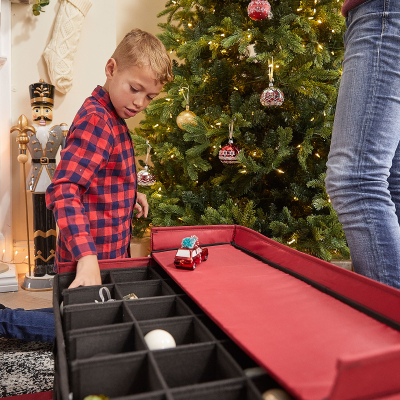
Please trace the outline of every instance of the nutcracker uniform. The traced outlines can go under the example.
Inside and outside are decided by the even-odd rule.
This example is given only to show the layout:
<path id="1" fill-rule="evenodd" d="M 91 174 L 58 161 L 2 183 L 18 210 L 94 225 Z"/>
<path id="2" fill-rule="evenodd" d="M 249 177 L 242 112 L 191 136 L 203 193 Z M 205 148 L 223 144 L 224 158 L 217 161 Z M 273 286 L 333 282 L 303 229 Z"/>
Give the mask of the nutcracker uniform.
<path id="1" fill-rule="evenodd" d="M 45 192 L 51 181 L 56 168 L 56 155 L 59 148 L 64 146 L 66 132 L 66 124 L 57 125 L 49 128 L 47 125 L 51 123 L 52 119 L 54 100 L 54 86 L 41 80 L 29 86 L 33 119 L 35 131 L 29 134 L 29 142 L 27 146 L 32 158 L 31 168 L 27 177 L 26 188 L 32 192 L 33 208 L 34 250 L 34 277 L 44 276 L 45 274 L 54 275 L 54 266 L 56 243 L 56 224 L 52 212 L 46 208 L 45 196 Z"/>

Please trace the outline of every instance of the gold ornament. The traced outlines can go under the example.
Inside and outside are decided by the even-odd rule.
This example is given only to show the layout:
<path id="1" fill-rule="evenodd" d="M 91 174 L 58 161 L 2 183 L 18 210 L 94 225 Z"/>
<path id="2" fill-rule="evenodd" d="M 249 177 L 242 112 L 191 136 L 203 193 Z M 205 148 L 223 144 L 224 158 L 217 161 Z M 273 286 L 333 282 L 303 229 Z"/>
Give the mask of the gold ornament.
<path id="1" fill-rule="evenodd" d="M 183 125 L 185 124 L 189 124 L 195 126 L 196 126 L 196 122 L 195 120 L 196 114 L 189 110 L 189 105 L 186 105 L 186 110 L 181 112 L 178 116 L 176 122 L 180 129 L 184 130 Z"/>

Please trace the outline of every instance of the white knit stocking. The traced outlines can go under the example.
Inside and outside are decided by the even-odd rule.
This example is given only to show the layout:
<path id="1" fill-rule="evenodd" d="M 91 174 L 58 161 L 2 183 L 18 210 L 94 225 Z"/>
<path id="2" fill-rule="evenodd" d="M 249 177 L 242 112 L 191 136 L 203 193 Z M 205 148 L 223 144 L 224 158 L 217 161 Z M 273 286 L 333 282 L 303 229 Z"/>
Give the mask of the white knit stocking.
<path id="1" fill-rule="evenodd" d="M 89 0 L 60 0 L 60 7 L 57 14 L 52 37 L 43 54 L 46 61 L 51 82 L 59 92 L 66 93 L 71 89 L 72 85 L 73 77 L 72 78 L 74 56 L 76 52 L 84 19 L 92 4 Z"/>

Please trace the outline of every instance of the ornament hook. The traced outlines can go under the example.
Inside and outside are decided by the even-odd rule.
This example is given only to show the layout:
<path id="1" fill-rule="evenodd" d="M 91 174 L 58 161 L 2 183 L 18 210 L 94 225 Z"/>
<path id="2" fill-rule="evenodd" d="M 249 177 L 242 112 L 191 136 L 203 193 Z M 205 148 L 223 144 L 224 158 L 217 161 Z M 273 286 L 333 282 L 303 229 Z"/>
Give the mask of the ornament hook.
<path id="1" fill-rule="evenodd" d="M 274 64 L 274 60 L 272 56 L 272 61 L 269 61 L 268 59 L 268 64 L 269 70 L 268 74 L 269 76 L 270 86 L 272 86 L 274 81 L 273 74 Z"/>
<path id="2" fill-rule="evenodd" d="M 146 167 L 148 164 L 148 160 L 150 152 L 152 147 L 149 142 L 149 140 L 146 140 L 147 147 L 148 145 L 147 152 L 145 161 Z"/>
<path id="3" fill-rule="evenodd" d="M 235 122 L 231 121 L 229 127 L 229 143 L 232 144 L 233 142 L 233 129 L 234 123 Z"/>
<path id="4" fill-rule="evenodd" d="M 190 91 L 189 86 L 183 86 L 185 87 L 181 87 L 180 89 L 185 100 L 186 103 L 186 107 L 188 110 L 189 106 L 189 93 Z M 187 91 L 187 94 L 185 95 L 184 89 L 188 90 Z"/>

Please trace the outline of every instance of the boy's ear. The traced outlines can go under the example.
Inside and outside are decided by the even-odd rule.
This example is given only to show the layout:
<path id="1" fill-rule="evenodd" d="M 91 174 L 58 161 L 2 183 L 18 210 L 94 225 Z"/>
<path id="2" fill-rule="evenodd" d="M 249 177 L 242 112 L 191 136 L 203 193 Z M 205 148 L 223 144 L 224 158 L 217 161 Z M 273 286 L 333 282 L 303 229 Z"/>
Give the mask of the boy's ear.
<path id="1" fill-rule="evenodd" d="M 107 61 L 105 68 L 105 73 L 108 79 L 112 78 L 114 76 L 117 69 L 117 65 L 115 59 L 111 58 Z"/>

